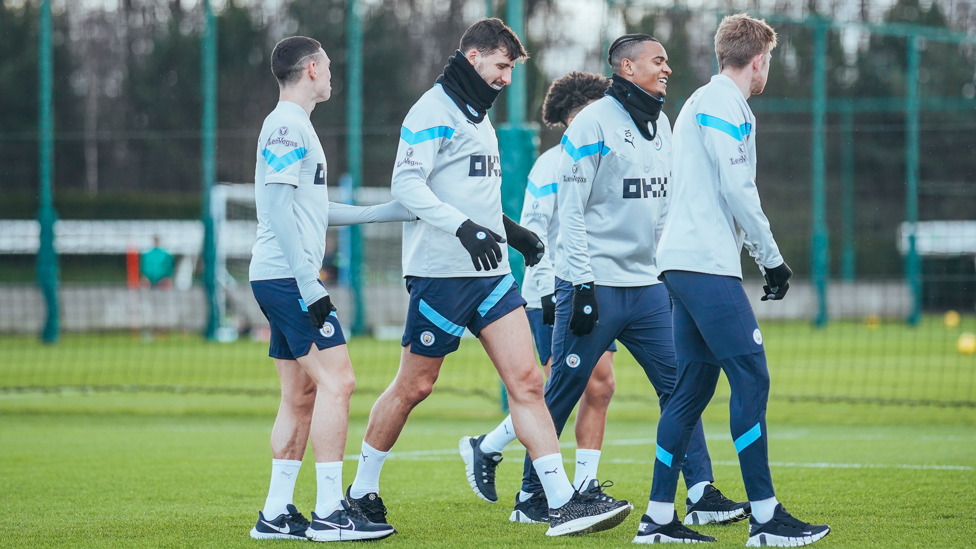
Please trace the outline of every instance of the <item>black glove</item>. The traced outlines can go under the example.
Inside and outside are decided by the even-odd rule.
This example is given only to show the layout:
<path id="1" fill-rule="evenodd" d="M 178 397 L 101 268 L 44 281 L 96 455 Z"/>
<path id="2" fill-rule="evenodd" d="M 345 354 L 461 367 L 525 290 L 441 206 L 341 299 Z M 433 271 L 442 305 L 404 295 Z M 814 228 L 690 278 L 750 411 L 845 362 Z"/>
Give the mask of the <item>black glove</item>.
<path id="1" fill-rule="evenodd" d="M 532 267 L 539 263 L 544 256 L 545 251 L 545 247 L 540 238 L 534 232 L 519 225 L 508 217 L 503 215 L 503 223 L 510 246 L 520 253 L 524 257 L 526 267 Z"/>
<path id="2" fill-rule="evenodd" d="M 505 238 L 484 227 L 479 225 L 468 219 L 458 228 L 456 235 L 470 255 L 476 271 L 493 269 L 498 267 L 498 263 L 503 257 L 499 243 L 506 243 Z"/>
<path id="3" fill-rule="evenodd" d="M 591 333 L 598 321 L 598 309 L 594 282 L 575 285 L 574 290 L 572 303 L 573 307 L 570 319 L 569 327 L 571 332 L 578 337 L 582 337 Z"/>
<path id="4" fill-rule="evenodd" d="M 322 298 L 310 304 L 306 305 L 311 323 L 317 329 L 321 329 L 328 318 L 331 312 L 337 310 L 332 304 L 330 296 L 327 295 Z"/>
<path id="5" fill-rule="evenodd" d="M 770 268 L 764 270 L 764 277 L 767 283 L 763 287 L 765 293 L 760 301 L 775 300 L 780 300 L 784 298 L 790 286 L 788 281 L 793 274 L 791 270 L 785 262 L 776 267 Z"/>
<path id="6" fill-rule="evenodd" d="M 544 325 L 554 326 L 556 303 L 554 294 L 549 294 L 541 297 L 542 315 L 542 321 Z"/>

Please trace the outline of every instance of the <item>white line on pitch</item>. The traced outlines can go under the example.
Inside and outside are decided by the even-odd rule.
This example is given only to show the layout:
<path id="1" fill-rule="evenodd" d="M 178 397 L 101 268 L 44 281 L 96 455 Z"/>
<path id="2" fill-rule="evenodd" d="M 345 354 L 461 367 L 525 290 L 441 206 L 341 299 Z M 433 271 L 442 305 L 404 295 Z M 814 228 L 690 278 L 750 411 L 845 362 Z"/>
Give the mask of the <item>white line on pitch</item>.
<path id="1" fill-rule="evenodd" d="M 827 468 L 850 469 L 878 469 L 883 468 L 921 470 L 972 471 L 974 467 L 955 465 L 898 464 L 833 463 L 823 462 L 769 462 L 770 467 L 795 468 Z M 443 456 L 452 456 L 458 453 L 458 449 L 437 449 L 435 450 L 420 450 L 396 452 L 391 452 L 387 459 L 399 459 L 411 461 L 440 461 L 445 460 Z M 625 446 L 653 443 L 654 439 L 630 439 L 628 440 L 605 441 L 604 446 Z M 653 465 L 654 460 L 617 458 L 604 460 L 604 463 Z M 739 461 L 727 461 L 715 460 L 711 464 L 722 466 L 739 466 Z M 343 456 L 345 461 L 359 461 L 359 454 Z M 516 446 L 505 449 L 511 452 L 525 450 Z M 573 448 L 576 444 L 569 443 L 561 445 L 561 448 Z"/>

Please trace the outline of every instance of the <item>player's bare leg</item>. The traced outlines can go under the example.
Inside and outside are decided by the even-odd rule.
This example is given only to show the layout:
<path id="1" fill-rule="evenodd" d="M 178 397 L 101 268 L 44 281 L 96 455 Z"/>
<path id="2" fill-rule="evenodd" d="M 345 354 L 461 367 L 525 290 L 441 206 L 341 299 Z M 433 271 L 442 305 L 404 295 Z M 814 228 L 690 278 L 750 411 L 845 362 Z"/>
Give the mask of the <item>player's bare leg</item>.
<path id="1" fill-rule="evenodd" d="M 374 449 L 387 453 L 396 442 L 412 409 L 428 397 L 438 376 L 444 357 L 428 357 L 409 352 L 412 347 L 408 344 L 402 351 L 399 369 L 396 377 L 390 386 L 383 393 L 372 407 L 364 440 Z"/>
<path id="2" fill-rule="evenodd" d="M 592 373 L 580 402 L 575 423 L 575 434 L 578 449 L 601 450 L 606 426 L 608 407 L 615 391 L 615 380 L 613 372 L 613 352 L 607 351 L 601 356 Z"/>
<path id="3" fill-rule="evenodd" d="M 528 321 L 523 308 L 518 308 L 481 330 L 479 337 L 508 391 L 509 405 L 516 434 L 527 450 L 532 459 L 558 453 L 559 449 L 554 427 L 543 397 L 543 376 L 536 365 Z"/>

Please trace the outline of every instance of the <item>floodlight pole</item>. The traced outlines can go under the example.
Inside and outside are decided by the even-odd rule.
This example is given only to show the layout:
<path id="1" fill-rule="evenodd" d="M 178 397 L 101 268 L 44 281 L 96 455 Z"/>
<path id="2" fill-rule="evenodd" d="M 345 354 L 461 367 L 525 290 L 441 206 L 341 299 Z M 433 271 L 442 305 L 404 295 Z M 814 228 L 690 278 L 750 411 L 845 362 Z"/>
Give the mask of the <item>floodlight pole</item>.
<path id="1" fill-rule="evenodd" d="M 203 278 L 207 301 L 207 321 L 204 335 L 207 340 L 214 340 L 221 320 L 219 303 L 217 295 L 216 250 L 216 238 L 213 216 L 211 210 L 211 192 L 216 180 L 217 72 L 216 66 L 217 48 L 217 28 L 216 19 L 210 0 L 203 0 L 204 20 L 204 27 L 201 39 L 201 84 L 202 106 L 201 155 L 202 159 L 201 196 L 201 218 L 204 227 L 203 260 Z"/>
<path id="2" fill-rule="evenodd" d="M 361 6 L 358 0 L 347 0 L 347 76 L 349 88 L 347 110 L 347 170 L 351 179 L 352 195 L 352 203 L 356 203 L 356 190 L 362 185 L 363 113 L 363 36 Z M 355 335 L 362 335 L 368 332 L 366 313 L 363 296 L 362 269 L 362 240 L 359 226 L 353 225 L 348 228 L 350 241 L 349 276 L 355 314 L 351 331 Z"/>
<path id="3" fill-rule="evenodd" d="M 916 245 L 916 230 L 918 219 L 919 142 L 919 86 L 920 42 L 922 38 L 914 34 L 909 34 L 907 43 L 906 106 L 906 147 L 905 151 L 906 167 L 906 220 L 910 227 L 908 252 L 906 258 L 906 276 L 912 301 L 910 312 L 907 320 L 910 325 L 917 325 L 921 318 L 921 306 L 922 296 L 920 260 Z"/>
<path id="4" fill-rule="evenodd" d="M 818 327 L 825 326 L 828 320 L 827 299 L 827 280 L 829 276 L 829 239 L 826 222 L 826 197 L 824 140 L 825 136 L 825 122 L 827 106 L 826 77 L 827 31 L 830 24 L 818 19 L 813 23 L 814 39 L 813 89 L 811 166 L 812 170 L 812 231 L 811 254 L 812 279 L 817 298 L 817 313 L 813 323 Z"/>
<path id="5" fill-rule="evenodd" d="M 46 318 L 41 335 L 42 342 L 50 344 L 56 343 L 59 337 L 59 273 L 58 258 L 55 246 L 54 226 L 58 215 L 53 205 L 53 186 L 54 156 L 53 143 L 54 131 L 53 108 L 53 76 L 52 21 L 50 0 L 42 0 L 39 13 L 39 163 L 40 189 L 38 218 L 40 227 L 39 242 L 36 271 L 37 280 L 46 303 Z"/>

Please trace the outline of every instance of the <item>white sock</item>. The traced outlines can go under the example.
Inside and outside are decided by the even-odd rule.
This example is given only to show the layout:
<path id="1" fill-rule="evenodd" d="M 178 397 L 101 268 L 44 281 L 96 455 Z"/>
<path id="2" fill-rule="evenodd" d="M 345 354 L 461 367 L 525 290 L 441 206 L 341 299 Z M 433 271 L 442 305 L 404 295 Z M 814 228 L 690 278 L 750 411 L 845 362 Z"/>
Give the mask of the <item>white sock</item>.
<path id="1" fill-rule="evenodd" d="M 576 461 L 573 486 L 577 490 L 581 490 L 585 488 L 584 483 L 588 483 L 592 480 L 597 478 L 597 473 L 601 452 L 600 450 L 586 449 L 576 449 Z"/>
<path id="2" fill-rule="evenodd" d="M 370 493 L 379 493 L 379 487 L 378 483 L 383 464 L 389 452 L 382 452 L 373 448 L 363 441 L 362 448 L 355 479 L 351 486 L 350 496 L 356 499 L 361 498 Z"/>
<path id="3" fill-rule="evenodd" d="M 287 513 L 287 505 L 293 503 L 293 496 L 298 473 L 302 464 L 301 460 L 283 460 L 273 459 L 271 479 L 268 495 L 262 513 L 267 520 L 272 520 L 278 516 Z"/>
<path id="4" fill-rule="evenodd" d="M 701 498 L 703 496 L 704 488 L 711 483 L 707 481 L 703 481 L 694 485 L 688 489 L 688 497 L 693 504 L 697 503 Z"/>
<path id="5" fill-rule="evenodd" d="M 778 502 L 775 496 L 773 497 L 758 501 L 750 502 L 752 510 L 752 516 L 760 523 L 765 523 L 772 519 L 774 514 L 775 508 Z"/>
<path id="6" fill-rule="evenodd" d="M 486 435 L 480 444 L 481 451 L 487 453 L 500 453 L 509 444 L 517 438 L 513 426 L 511 414 L 492 431 Z"/>
<path id="7" fill-rule="evenodd" d="M 527 492 L 523 491 L 519 491 L 519 501 L 522 502 L 526 501 L 531 498 L 534 494 L 532 493 Z"/>
<path id="8" fill-rule="evenodd" d="M 326 518 L 341 507 L 341 502 L 343 498 L 342 481 L 342 461 L 325 463 L 316 463 L 317 485 L 317 491 L 315 513 L 319 518 Z"/>
<path id="9" fill-rule="evenodd" d="M 660 525 L 664 525 L 669 523 L 674 520 L 675 512 L 675 508 L 673 503 L 665 502 L 658 502 L 651 500 L 648 505 L 646 514 L 650 517 L 653 522 Z"/>
<path id="10" fill-rule="evenodd" d="M 558 509 L 567 503 L 573 497 L 574 491 L 564 470 L 561 454 L 557 453 L 541 457 L 533 461 L 533 465 L 539 477 L 547 498 L 549 507 L 553 509 Z"/>

